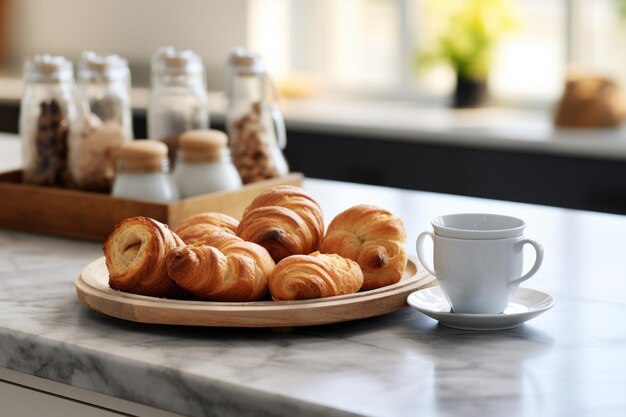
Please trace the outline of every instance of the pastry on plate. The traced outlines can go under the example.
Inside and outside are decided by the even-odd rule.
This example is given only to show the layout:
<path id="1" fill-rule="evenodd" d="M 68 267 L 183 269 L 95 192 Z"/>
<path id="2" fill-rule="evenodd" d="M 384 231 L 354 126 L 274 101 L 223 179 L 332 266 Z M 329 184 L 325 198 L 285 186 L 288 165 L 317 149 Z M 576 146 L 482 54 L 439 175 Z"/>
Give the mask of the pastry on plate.
<path id="1" fill-rule="evenodd" d="M 296 254 L 308 254 L 317 250 L 324 231 L 322 211 L 318 203 L 307 193 L 297 186 L 278 186 L 265 191 L 257 196 L 247 208 L 237 229 L 237 235 L 245 240 L 257 243 L 265 248 L 276 262 L 288 256 Z"/>
<path id="2" fill-rule="evenodd" d="M 262 247 L 252 242 L 246 242 L 236 236 L 223 232 L 217 232 L 210 241 L 211 246 L 202 244 L 188 245 L 173 249 L 167 256 L 167 269 L 169 274 L 176 283 L 194 295 L 207 300 L 218 301 L 254 301 L 260 299 L 267 293 L 268 284 L 268 277 L 276 265 L 266 250 Z"/>
<path id="3" fill-rule="evenodd" d="M 279 262 L 269 278 L 269 288 L 273 300 L 291 300 L 308 299 L 341 295 L 357 292 L 363 283 L 363 273 L 356 262 L 334 254 L 323 254 L 316 252 L 309 255 L 293 255 L 283 259 Z"/>
<path id="4" fill-rule="evenodd" d="M 164 224 L 147 217 L 132 217 L 124 220 L 117 224 L 114 230 L 108 238 L 103 247 L 106 264 L 109 274 L 109 284 L 111 288 L 136 294 L 159 297 L 177 297 L 183 293 L 180 287 L 168 276 L 166 264 L 166 256 L 170 250 L 185 245 L 182 240 Z"/>
<path id="5" fill-rule="evenodd" d="M 321 243 L 320 248 L 321 253 L 334 253 L 353 260 L 357 262 L 363 271 L 364 281 L 361 290 L 369 290 L 399 282 L 407 263 L 407 254 L 405 249 L 406 235 L 405 228 L 402 220 L 386 210 L 372 205 L 357 205 L 346 210 L 336 216 L 329 225 L 326 234 Z"/>
<path id="6" fill-rule="evenodd" d="M 181 222 L 175 230 L 176 234 L 187 244 L 202 242 L 205 237 L 218 231 L 229 233 L 235 235 L 239 221 L 232 217 L 225 214 L 214 212 L 204 212 L 188 217 Z"/>

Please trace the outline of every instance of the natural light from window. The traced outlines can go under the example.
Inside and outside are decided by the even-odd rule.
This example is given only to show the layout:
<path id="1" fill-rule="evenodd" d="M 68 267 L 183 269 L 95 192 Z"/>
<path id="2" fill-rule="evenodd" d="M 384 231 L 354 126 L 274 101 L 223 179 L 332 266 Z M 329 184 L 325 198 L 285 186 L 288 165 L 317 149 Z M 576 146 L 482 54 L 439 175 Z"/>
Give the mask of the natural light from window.
<path id="1" fill-rule="evenodd" d="M 320 80 L 325 94 L 358 96 L 372 98 L 440 98 L 449 95 L 455 83 L 454 73 L 445 64 L 416 69 L 415 60 L 431 36 L 429 0 L 252 0 L 249 15 L 249 45 L 263 55 L 276 79 L 284 80 L 295 74 L 305 74 L 311 79 Z M 571 68 L 607 75 L 626 83 L 626 56 L 615 52 L 626 49 L 626 24 L 619 19 L 615 0 L 512 0 L 517 12 L 515 29 L 503 35 L 496 45 L 488 78 L 489 91 L 496 102 L 515 104 L 549 103 L 557 99 L 562 90 L 564 77 Z"/>

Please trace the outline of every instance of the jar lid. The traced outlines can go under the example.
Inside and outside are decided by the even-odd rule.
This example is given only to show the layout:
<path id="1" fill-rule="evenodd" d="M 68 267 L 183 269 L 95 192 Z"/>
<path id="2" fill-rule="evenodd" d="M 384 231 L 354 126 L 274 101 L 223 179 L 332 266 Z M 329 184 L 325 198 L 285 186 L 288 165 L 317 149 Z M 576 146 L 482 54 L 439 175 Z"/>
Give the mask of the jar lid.
<path id="1" fill-rule="evenodd" d="M 116 158 L 120 164 L 120 170 L 124 172 L 152 172 L 161 171 L 167 162 L 168 147 L 163 143 L 159 141 L 147 140 L 137 140 L 123 144 L 115 153 Z"/>
<path id="2" fill-rule="evenodd" d="M 236 47 L 230 54 L 228 60 L 234 72 L 241 75 L 250 75 L 261 74 L 265 72 L 265 67 L 263 59 L 258 53 L 241 47 Z"/>
<path id="3" fill-rule="evenodd" d="M 72 62 L 62 56 L 42 55 L 37 55 L 25 62 L 24 67 L 24 76 L 27 81 L 56 82 L 71 80 L 73 76 L 73 67 Z"/>
<path id="4" fill-rule="evenodd" d="M 181 158 L 186 162 L 194 163 L 195 162 L 211 162 L 220 159 L 227 145 L 227 135 L 221 131 L 210 129 L 198 130 L 187 131 L 182 134 L 179 139 L 179 147 Z"/>
<path id="5" fill-rule="evenodd" d="M 157 50 L 152 59 L 152 70 L 154 75 L 162 75 L 166 74 L 170 75 L 185 74 L 198 74 L 202 73 L 204 69 L 201 57 L 191 50 L 177 50 L 172 47 L 162 47 Z"/>
<path id="6" fill-rule="evenodd" d="M 88 80 L 101 78 L 112 79 L 126 78 L 129 73 L 127 60 L 117 55 L 99 55 L 92 51 L 87 51 L 82 54 L 79 64 L 79 78 L 82 80 Z"/>

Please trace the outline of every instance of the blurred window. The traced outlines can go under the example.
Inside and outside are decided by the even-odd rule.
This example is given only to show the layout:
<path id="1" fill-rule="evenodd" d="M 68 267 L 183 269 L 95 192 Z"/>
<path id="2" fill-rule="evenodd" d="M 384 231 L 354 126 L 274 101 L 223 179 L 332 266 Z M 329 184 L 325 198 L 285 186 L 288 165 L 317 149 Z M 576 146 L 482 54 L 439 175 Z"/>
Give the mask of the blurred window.
<path id="1" fill-rule="evenodd" d="M 626 89 L 626 55 L 622 52 L 626 50 L 626 0 L 579 0 L 574 2 L 575 6 L 573 13 L 576 25 L 580 28 L 574 35 L 575 47 L 572 52 L 574 61 L 580 69 L 597 72 L 615 79 Z"/>
<path id="2" fill-rule="evenodd" d="M 418 98 L 440 98 L 448 96 L 454 84 L 454 73 L 444 65 L 417 71 L 414 59 L 430 36 L 428 0 L 251 0 L 249 45 L 265 56 L 270 69 L 278 79 L 294 73 L 309 73 L 323 81 L 323 87 L 328 93 L 367 97 Z M 489 77 L 490 91 L 497 101 L 508 103 L 545 103 L 556 99 L 561 92 L 564 75 L 570 65 L 612 76 L 626 83 L 625 56 L 614 51 L 624 50 L 626 42 L 626 0 L 518 0 L 518 24 L 515 30 L 503 36 L 496 49 Z M 625 17 L 621 19 L 618 12 L 619 3 L 624 3 Z"/>

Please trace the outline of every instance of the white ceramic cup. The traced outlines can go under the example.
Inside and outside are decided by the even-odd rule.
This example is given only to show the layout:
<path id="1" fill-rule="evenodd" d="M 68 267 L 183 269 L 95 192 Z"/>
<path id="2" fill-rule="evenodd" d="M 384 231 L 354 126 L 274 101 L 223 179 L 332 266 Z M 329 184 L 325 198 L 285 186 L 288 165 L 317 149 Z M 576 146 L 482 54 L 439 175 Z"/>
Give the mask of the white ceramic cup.
<path id="1" fill-rule="evenodd" d="M 534 240 L 521 236 L 499 239 L 454 239 L 440 236 L 431 232 L 422 232 L 416 242 L 417 253 L 421 263 L 435 277 L 455 313 L 482 314 L 498 314 L 505 310 L 510 297 L 515 291 L 520 283 L 528 279 L 538 271 L 543 259 L 543 250 L 540 244 Z M 536 252 L 536 258 L 533 266 L 527 273 L 522 275 L 523 265 L 523 247 L 526 243 L 532 245 Z M 425 253 L 424 242 L 427 237 L 432 238 L 434 245 L 433 267 Z"/>
<path id="2" fill-rule="evenodd" d="M 441 216 L 434 218 L 431 223 L 434 231 L 439 236 L 457 239 L 496 239 L 516 237 L 522 235 L 525 227 L 525 222 L 519 218 L 497 214 L 475 213 L 460 213 Z"/>

